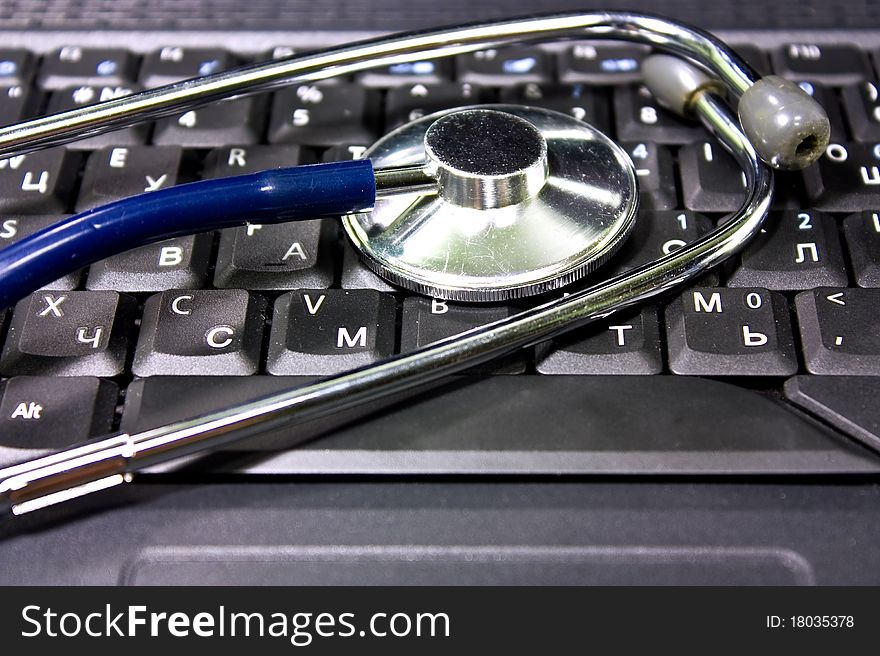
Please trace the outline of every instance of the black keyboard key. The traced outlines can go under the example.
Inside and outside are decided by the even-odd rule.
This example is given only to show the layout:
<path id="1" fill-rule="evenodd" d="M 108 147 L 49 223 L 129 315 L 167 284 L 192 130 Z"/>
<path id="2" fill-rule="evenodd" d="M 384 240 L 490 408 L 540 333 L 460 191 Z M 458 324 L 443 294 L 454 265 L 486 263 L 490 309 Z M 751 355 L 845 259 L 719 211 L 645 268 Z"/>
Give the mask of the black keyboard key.
<path id="1" fill-rule="evenodd" d="M 28 85 L 33 75 L 34 61 L 34 57 L 29 51 L 20 49 L 8 49 L 4 48 L 0 50 L 0 87 L 13 86 L 24 86 Z"/>
<path id="2" fill-rule="evenodd" d="M 704 131 L 697 123 L 683 119 L 660 107 L 645 86 L 623 85 L 613 89 L 613 104 L 618 140 L 623 141 L 642 141 L 666 144 L 688 143 L 704 137 Z"/>
<path id="3" fill-rule="evenodd" d="M 641 210 L 632 233 L 620 249 L 612 258 L 606 266 L 610 273 L 617 274 L 657 259 L 679 249 L 712 229 L 712 223 L 707 217 L 685 210 L 673 210 L 659 211 Z M 705 284 L 717 284 L 717 274 L 708 274 L 713 277 L 711 282 Z"/>
<path id="4" fill-rule="evenodd" d="M 152 139 L 153 143 L 159 145 L 176 145 L 186 147 L 211 147 L 232 144 L 256 144 L 262 136 L 266 102 L 265 97 L 247 97 L 218 102 L 202 108 L 190 110 L 178 116 L 162 119 L 156 123 Z"/>
<path id="5" fill-rule="evenodd" d="M 880 206 L 880 144 L 841 143 L 831 143 L 816 164 L 802 171 L 805 188 L 812 207 L 823 211 L 854 212 Z"/>
<path id="6" fill-rule="evenodd" d="M 21 239 L 58 222 L 67 217 L 55 215 L 38 216 L 34 215 L 12 216 L 0 217 L 0 248 L 10 245 Z M 61 290 L 71 290 L 77 288 L 82 272 L 73 272 L 45 286 L 44 289 Z"/>
<path id="7" fill-rule="evenodd" d="M 386 128 L 390 130 L 408 122 L 440 110 L 481 103 L 484 99 L 484 94 L 480 88 L 469 83 L 417 84 L 397 87 L 388 91 L 386 99 Z"/>
<path id="8" fill-rule="evenodd" d="M 213 232 L 174 238 L 127 251 L 98 262 L 90 266 L 86 287 L 91 290 L 115 290 L 125 292 L 152 292 L 173 289 L 199 288 L 205 286 L 213 238 Z"/>
<path id="9" fill-rule="evenodd" d="M 761 232 L 743 252 L 739 266 L 730 276 L 728 285 L 734 287 L 753 287 L 758 286 L 776 290 L 800 290 L 823 286 L 845 286 L 848 282 L 836 225 L 832 218 L 820 212 L 810 211 L 773 212 L 765 222 Z"/>
<path id="10" fill-rule="evenodd" d="M 537 48 L 523 47 L 513 47 L 500 49 L 489 49 L 458 56 L 456 60 L 457 77 L 460 81 L 492 86 L 530 82 L 550 82 L 553 76 L 551 57 Z"/>
<path id="11" fill-rule="evenodd" d="M 346 238 L 343 242 L 341 283 L 342 289 L 352 289 L 356 290 L 365 289 L 391 293 L 399 290 L 367 267 L 361 260 L 359 256 Z"/>
<path id="12" fill-rule="evenodd" d="M 244 146 L 238 145 L 213 150 L 209 153 L 205 165 L 205 177 L 216 178 L 254 173 L 269 169 L 294 166 L 305 163 L 311 163 L 313 159 L 308 151 L 304 151 L 297 145 L 281 145 L 277 146 L 249 145 Z"/>
<path id="13" fill-rule="evenodd" d="M 91 154 L 88 159 L 85 169 L 76 206 L 78 212 L 122 198 L 150 191 L 171 187 L 177 183 L 183 155 L 181 148 L 176 146 L 132 146 L 130 147 L 106 147 Z"/>
<path id="14" fill-rule="evenodd" d="M 329 218 L 272 225 L 253 224 L 223 231 L 218 252 L 214 281 L 216 287 L 233 287 L 263 290 L 320 289 L 330 287 L 334 280 L 334 256 L 337 250 L 338 236 L 337 223 Z"/>
<path id="15" fill-rule="evenodd" d="M 792 43 L 785 45 L 772 53 L 774 69 L 778 75 L 794 79 L 812 79 L 826 84 L 837 85 L 856 83 L 871 76 L 871 71 L 867 55 L 856 46 L 848 44 L 828 44 Z"/>
<path id="16" fill-rule="evenodd" d="M 559 80 L 564 83 L 589 82 L 595 84 L 610 84 L 639 81 L 641 61 L 649 52 L 649 48 L 635 44 L 586 44 L 576 44 L 559 55 Z"/>
<path id="17" fill-rule="evenodd" d="M 676 183 L 672 156 L 668 148 L 652 143 L 639 143 L 621 144 L 633 161 L 638 179 L 640 198 L 640 208 L 650 210 L 664 210 L 678 207 L 677 187 Z"/>
<path id="18" fill-rule="evenodd" d="M 748 187 L 744 173 L 729 154 L 715 142 L 699 141 L 682 147 L 679 151 L 679 164 L 681 175 L 682 193 L 685 206 L 692 210 L 704 212 L 731 212 L 739 208 L 746 196 Z"/>
<path id="19" fill-rule="evenodd" d="M 604 91 L 580 84 L 574 85 L 543 85 L 536 83 L 529 84 L 501 90 L 501 102 L 541 107 L 565 113 L 594 126 L 604 132 L 608 132 L 611 126 L 608 114 L 608 103 Z"/>
<path id="20" fill-rule="evenodd" d="M 640 310 L 613 315 L 610 319 L 569 333 L 536 347 L 536 370 L 543 374 L 598 374 L 617 375 L 640 374 L 659 374 L 663 367 L 657 308 L 644 305 Z"/>
<path id="21" fill-rule="evenodd" d="M 2 397 L 0 404 L 0 446 L 24 449 L 58 449 L 110 432 L 118 396 L 118 388 L 114 383 L 94 377 L 60 378 L 20 376 L 0 383 L 0 393 Z"/>
<path id="22" fill-rule="evenodd" d="M 377 92 L 349 84 L 331 85 L 299 85 L 276 92 L 272 104 L 271 117 L 268 130 L 269 143 L 294 143 L 318 146 L 328 146 L 345 143 L 370 143 L 375 139 L 379 105 Z"/>
<path id="23" fill-rule="evenodd" d="M 395 345 L 396 303 L 393 297 L 373 291 L 330 290 L 324 290 L 291 292 L 278 298 L 275 304 L 267 365 L 267 372 L 274 375 L 329 375 L 385 358 L 393 354 Z"/>
<path id="24" fill-rule="evenodd" d="M 36 104 L 35 99 L 36 94 L 20 86 L 11 86 L 13 87 L 0 88 L 0 126 L 16 123 L 30 116 Z"/>
<path id="25" fill-rule="evenodd" d="M 249 375 L 257 372 L 266 310 L 265 298 L 241 290 L 173 290 L 151 296 L 145 304 L 141 329 L 132 367 L 133 374 L 143 377 L 157 375 Z"/>
<path id="26" fill-rule="evenodd" d="M 186 79 L 204 76 L 220 72 L 232 66 L 235 62 L 231 54 L 225 50 L 209 48 L 187 48 L 175 46 L 167 46 L 149 54 L 144 58 L 139 77 L 140 83 L 147 87 L 155 87 L 173 83 Z"/>
<path id="27" fill-rule="evenodd" d="M 666 312 L 666 330 L 670 368 L 674 373 L 684 375 L 737 376 L 787 376 L 796 373 L 798 367 L 786 299 L 779 293 L 757 288 L 737 289 L 697 288 L 687 291 L 669 305 Z"/>
<path id="28" fill-rule="evenodd" d="M 880 450 L 880 405 L 876 401 L 880 394 L 880 378 L 875 377 L 799 375 L 786 381 L 784 388 L 786 398 L 810 413 L 818 416 L 838 429 L 876 451 Z"/>
<path id="29" fill-rule="evenodd" d="M 805 362 L 810 373 L 825 375 L 880 375 L 880 289 L 830 288 L 826 287 L 804 292 L 796 296 L 795 301 Z"/>
<path id="30" fill-rule="evenodd" d="M 54 148 L 23 155 L 18 155 L 0 160 L 0 212 L 7 214 L 44 214 L 63 213 L 69 208 L 70 197 L 76 178 L 79 157 L 62 148 Z"/>
<path id="31" fill-rule="evenodd" d="M 859 287 L 880 288 L 880 212 L 870 212 L 866 211 L 846 218 L 843 225 L 845 238 L 856 283 Z"/>
<path id="32" fill-rule="evenodd" d="M 74 109 L 94 103 L 107 101 L 128 96 L 141 90 L 138 86 L 132 85 L 118 86 L 82 86 L 59 89 L 51 93 L 46 112 L 53 113 Z M 145 122 L 141 122 L 134 126 L 86 138 L 70 143 L 67 148 L 76 149 L 86 149 L 90 150 L 110 145 L 118 146 L 135 145 L 145 143 L 150 132 L 151 125 Z"/>
<path id="33" fill-rule="evenodd" d="M 392 87 L 415 84 L 435 84 L 447 81 L 451 78 L 451 61 L 446 59 L 409 62 L 402 62 L 368 70 L 358 74 L 357 79 L 359 84 L 369 87 Z"/>
<path id="34" fill-rule="evenodd" d="M 841 94 L 843 105 L 853 138 L 860 141 L 880 141 L 880 93 L 875 82 L 867 81 L 853 85 L 849 85 L 841 89 Z"/>
<path id="35" fill-rule="evenodd" d="M 406 298 L 403 303 L 401 327 L 401 352 L 410 352 L 439 340 L 510 316 L 514 311 L 511 307 L 495 305 L 487 306 L 458 304 L 442 300 L 418 296 Z M 509 374 L 525 373 L 526 368 L 526 355 L 524 351 L 468 370 L 469 374 L 486 373 Z"/>
<path id="36" fill-rule="evenodd" d="M 44 57 L 40 67 L 37 84 L 44 89 L 54 90 L 77 85 L 93 85 L 102 86 L 125 85 L 135 80 L 137 69 L 137 60 L 131 52 L 121 49 L 92 49 L 75 46 L 66 46 Z"/>
<path id="37" fill-rule="evenodd" d="M 111 291 L 94 292 L 80 291 L 38 291 L 18 303 L 13 314 L 0 363 L 0 374 L 7 375 L 105 376 L 115 376 L 123 373 L 136 306 L 133 298 Z"/>

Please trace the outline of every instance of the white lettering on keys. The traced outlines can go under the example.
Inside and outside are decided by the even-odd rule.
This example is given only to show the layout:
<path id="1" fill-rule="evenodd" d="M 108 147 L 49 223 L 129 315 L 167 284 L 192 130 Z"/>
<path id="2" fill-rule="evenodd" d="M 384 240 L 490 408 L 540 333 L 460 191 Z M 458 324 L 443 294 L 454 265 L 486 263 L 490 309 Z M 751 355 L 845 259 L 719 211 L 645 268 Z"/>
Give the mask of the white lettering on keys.
<path id="1" fill-rule="evenodd" d="M 314 301 L 309 294 L 304 294 L 303 297 L 305 303 L 308 311 L 310 315 L 315 315 L 318 311 L 323 303 L 327 295 L 322 295 L 318 297 L 317 302 Z"/>
<path id="2" fill-rule="evenodd" d="M 144 189 L 145 192 L 153 191 L 161 188 L 167 179 L 167 174 L 163 174 L 155 179 L 151 176 L 148 175 L 144 177 L 147 183 Z"/>
<path id="3" fill-rule="evenodd" d="M 233 341 L 234 329 L 228 326 L 216 326 L 207 332 L 206 339 L 208 346 L 215 349 L 221 349 L 230 345 Z M 217 339 L 222 336 L 226 337 L 223 339 Z"/>
<path id="4" fill-rule="evenodd" d="M 751 331 L 750 327 L 746 325 L 742 325 L 743 341 L 744 345 L 748 347 L 753 347 L 765 345 L 768 341 L 767 335 L 756 331 Z"/>
<path id="5" fill-rule="evenodd" d="M 625 331 L 633 329 L 633 325 L 621 325 L 617 326 L 609 326 L 608 329 L 616 332 L 616 340 L 617 346 L 625 346 Z"/>
<path id="6" fill-rule="evenodd" d="M 366 347 L 366 326 L 361 326 L 353 337 L 349 332 L 347 327 L 338 327 L 337 341 L 336 348 L 341 348 L 345 347 L 350 348 L 354 348 L 358 346 L 362 347 Z"/>
<path id="7" fill-rule="evenodd" d="M 0 238 L 5 239 L 10 239 L 16 236 L 18 224 L 18 220 L 14 219 L 10 219 L 3 221 L 1 230 L 0 228 Z"/>
<path id="8" fill-rule="evenodd" d="M 129 152 L 129 148 L 113 148 L 110 154 L 109 161 L 109 166 L 113 168 L 123 168 L 126 166 L 126 162 Z"/>
<path id="9" fill-rule="evenodd" d="M 431 314 L 446 314 L 449 310 L 446 300 L 436 299 L 432 299 L 431 304 Z"/>
<path id="10" fill-rule="evenodd" d="M 94 328 L 91 335 L 87 334 L 88 328 L 84 327 L 79 328 L 76 334 L 76 338 L 79 343 L 90 344 L 93 349 L 97 349 L 104 330 L 103 326 L 99 326 Z"/>
<path id="11" fill-rule="evenodd" d="M 181 301 L 188 300 L 192 300 L 194 297 L 191 295 L 182 295 L 173 299 L 170 306 L 173 313 L 180 315 L 190 315 L 192 311 L 191 309 L 185 309 L 180 306 Z"/>
<path id="12" fill-rule="evenodd" d="M 173 246 L 166 246 L 161 248 L 158 265 L 161 266 L 175 266 L 181 264 L 183 260 L 183 250 L 181 247 Z"/>
<path id="13" fill-rule="evenodd" d="M 723 312 L 722 307 L 721 295 L 717 292 L 711 293 L 708 303 L 701 292 L 693 292 L 694 308 L 695 312 Z"/>
<path id="14" fill-rule="evenodd" d="M 19 418 L 29 420 L 37 420 L 41 418 L 42 406 L 34 402 L 20 402 L 10 416 L 11 419 Z"/>
<path id="15" fill-rule="evenodd" d="M 26 156 L 24 155 L 19 155 L 8 158 L 0 159 L 0 169 L 4 169 L 9 168 L 15 170 L 17 170 L 25 160 Z"/>
<path id="16" fill-rule="evenodd" d="M 67 299 L 67 295 L 62 295 L 56 299 L 54 295 L 44 295 L 43 299 L 47 305 L 45 309 L 39 312 L 38 316 L 44 317 L 50 314 L 58 318 L 63 317 L 63 312 L 59 306 Z"/>
<path id="17" fill-rule="evenodd" d="M 285 254 L 282 258 L 282 262 L 287 260 L 294 255 L 298 257 L 302 260 L 307 260 L 308 256 L 299 242 L 293 242 Z"/>
<path id="18" fill-rule="evenodd" d="M 21 186 L 21 191 L 35 191 L 41 194 L 46 194 L 48 190 L 49 174 L 47 171 L 40 172 L 38 181 L 34 182 L 34 174 L 29 171 L 24 174 Z"/>

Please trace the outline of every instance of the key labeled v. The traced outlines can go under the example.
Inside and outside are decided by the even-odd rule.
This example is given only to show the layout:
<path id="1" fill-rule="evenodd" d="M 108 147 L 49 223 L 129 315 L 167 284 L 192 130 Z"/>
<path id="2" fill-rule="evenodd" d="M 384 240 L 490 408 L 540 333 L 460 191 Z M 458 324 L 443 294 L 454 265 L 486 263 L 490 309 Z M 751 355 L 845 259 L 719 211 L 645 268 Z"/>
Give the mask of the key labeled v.
<path id="1" fill-rule="evenodd" d="M 308 311 L 310 315 L 315 315 L 318 311 L 326 298 L 325 293 L 319 296 L 316 301 L 312 299 L 311 295 L 307 294 L 303 294 L 303 299 L 306 305 Z"/>

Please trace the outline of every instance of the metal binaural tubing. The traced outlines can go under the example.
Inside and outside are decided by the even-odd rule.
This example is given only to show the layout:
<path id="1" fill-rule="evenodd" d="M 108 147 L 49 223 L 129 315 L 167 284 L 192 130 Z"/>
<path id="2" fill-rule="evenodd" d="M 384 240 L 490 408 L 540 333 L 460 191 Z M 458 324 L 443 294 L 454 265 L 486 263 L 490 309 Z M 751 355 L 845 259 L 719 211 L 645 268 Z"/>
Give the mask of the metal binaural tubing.
<path id="1" fill-rule="evenodd" d="M 652 15 L 620 12 L 589 12 L 556 14 L 397 35 L 281 59 L 207 76 L 32 120 L 0 129 L 0 157 L 27 152 L 126 127 L 136 123 L 180 113 L 215 100 L 272 90 L 293 82 L 317 80 L 351 73 L 378 66 L 459 54 L 526 41 L 586 38 L 628 40 L 650 45 L 688 58 L 722 80 L 737 98 L 758 79 L 751 68 L 724 44 L 704 31 Z"/>
<path id="2" fill-rule="evenodd" d="M 19 465 L 0 470 L 0 512 L 6 509 L 21 512 L 60 500 L 98 489 L 124 482 L 130 472 L 188 454 L 218 448 L 279 426 L 291 426 L 392 396 L 586 324 L 660 294 L 707 271 L 740 249 L 757 233 L 772 201 L 772 171 L 758 159 L 756 152 L 722 102 L 705 92 L 693 105 L 704 124 L 734 156 L 746 175 L 749 190 L 741 209 L 712 232 L 662 258 L 584 290 L 394 358 L 332 377 L 300 389 L 269 396 L 237 407 L 132 435 L 118 435 Z"/>

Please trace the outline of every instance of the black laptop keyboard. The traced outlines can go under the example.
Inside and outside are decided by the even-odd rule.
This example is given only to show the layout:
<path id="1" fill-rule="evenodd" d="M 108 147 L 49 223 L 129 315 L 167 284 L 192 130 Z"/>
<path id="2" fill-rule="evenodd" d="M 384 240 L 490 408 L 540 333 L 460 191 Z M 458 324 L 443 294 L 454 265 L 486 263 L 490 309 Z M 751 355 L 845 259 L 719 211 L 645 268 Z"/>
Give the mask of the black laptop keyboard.
<path id="1" fill-rule="evenodd" d="M 780 43 L 770 51 L 743 44 L 740 52 L 758 69 L 796 79 L 826 107 L 832 120 L 832 144 L 819 164 L 806 172 L 778 174 L 776 199 L 765 230 L 744 253 L 682 293 L 471 372 L 428 400 L 338 431 L 332 437 L 236 467 L 240 471 L 284 473 L 652 473 L 877 471 L 880 460 L 853 441 L 880 442 L 880 419 L 874 407 L 880 391 L 880 191 L 880 53 L 849 44 Z M 36 292 L 2 315 L 0 465 L 116 430 L 138 431 L 387 357 L 515 312 L 530 302 L 476 306 L 449 303 L 400 292 L 364 268 L 332 219 L 283 225 L 256 225 L 174 239 L 109 258 Z M 0 161 L 0 244 L 11 243 L 65 216 L 118 198 L 194 180 L 240 174 L 271 167 L 358 157 L 378 136 L 415 117 L 459 105 L 502 102 L 536 105 L 572 114 L 598 127 L 626 146 L 639 175 L 642 211 L 633 237 L 593 280 L 647 262 L 700 236 L 740 205 L 745 180 L 729 156 L 697 126 L 666 113 L 638 83 L 641 48 L 585 43 L 554 49 L 527 47 L 477 53 L 452 60 L 396 65 L 329 83 L 293 85 L 271 95 L 233 100 L 59 148 Z M 81 42 L 40 57 L 24 49 L 0 48 L 0 123 L 6 124 L 259 59 L 221 47 L 165 47 L 146 54 Z M 285 447 L 284 436 L 238 446 L 245 450 Z M 281 44 L 262 57 L 286 55 L 294 44 Z"/>

